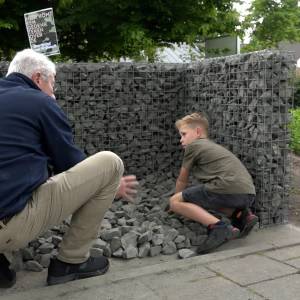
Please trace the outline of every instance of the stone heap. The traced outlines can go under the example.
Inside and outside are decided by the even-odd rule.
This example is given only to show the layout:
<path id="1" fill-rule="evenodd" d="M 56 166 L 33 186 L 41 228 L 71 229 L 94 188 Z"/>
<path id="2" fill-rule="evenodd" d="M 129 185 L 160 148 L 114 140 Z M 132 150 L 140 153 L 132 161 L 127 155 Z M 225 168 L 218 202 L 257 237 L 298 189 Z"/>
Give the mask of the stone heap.
<path id="1" fill-rule="evenodd" d="M 179 258 L 185 258 L 193 256 L 196 254 L 195 250 L 205 239 L 207 235 L 206 228 L 197 223 L 166 211 L 170 196 L 174 193 L 175 180 L 171 172 L 160 176 L 149 175 L 140 181 L 139 193 L 134 203 L 127 203 L 121 200 L 115 200 L 103 219 L 100 232 L 92 247 L 91 252 L 92 256 L 103 255 L 110 257 L 114 257 L 127 259 L 136 258 L 142 258 L 148 256 L 154 256 L 162 254 L 166 255 L 177 254 Z M 37 239 L 29 243 L 27 247 L 21 250 L 16 257 L 16 269 L 24 268 L 32 271 L 39 271 L 48 266 L 51 258 L 57 254 L 57 249 L 64 233 L 68 230 L 70 220 L 66 220 L 63 224 L 56 226 Z M 226 217 L 219 215 L 227 224 L 229 221 Z"/>

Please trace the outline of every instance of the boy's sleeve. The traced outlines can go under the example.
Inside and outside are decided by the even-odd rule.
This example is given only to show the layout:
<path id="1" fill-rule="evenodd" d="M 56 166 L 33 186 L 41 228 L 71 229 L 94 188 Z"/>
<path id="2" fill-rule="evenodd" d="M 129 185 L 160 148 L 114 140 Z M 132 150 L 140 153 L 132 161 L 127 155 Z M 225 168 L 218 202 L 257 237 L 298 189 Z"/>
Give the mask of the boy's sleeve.
<path id="1" fill-rule="evenodd" d="M 51 165 L 53 166 L 55 174 L 65 171 L 78 163 L 86 158 L 85 154 L 76 146 L 73 140 L 73 136 L 72 131 L 65 114 L 59 106 L 51 99 L 52 102 L 48 103 L 44 107 L 43 111 L 41 112 L 40 121 L 42 141 L 44 148 L 45 153 L 49 156 Z M 50 101 L 47 98 L 46 101 Z"/>
<path id="2" fill-rule="evenodd" d="M 194 145 L 190 145 L 192 144 L 188 145 L 187 146 L 185 149 L 182 165 L 182 167 L 186 168 L 187 170 L 191 170 L 192 166 L 193 166 L 195 157 L 194 150 Z"/>

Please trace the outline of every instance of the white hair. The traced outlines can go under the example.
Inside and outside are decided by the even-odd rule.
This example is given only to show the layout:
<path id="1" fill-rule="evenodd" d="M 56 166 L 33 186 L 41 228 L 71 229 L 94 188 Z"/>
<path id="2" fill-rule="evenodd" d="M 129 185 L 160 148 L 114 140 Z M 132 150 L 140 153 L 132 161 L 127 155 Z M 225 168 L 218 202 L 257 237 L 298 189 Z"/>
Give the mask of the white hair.
<path id="1" fill-rule="evenodd" d="M 34 73 L 39 72 L 44 76 L 48 78 L 48 76 L 52 74 L 55 75 L 56 71 L 55 64 L 46 56 L 40 53 L 36 52 L 31 49 L 24 49 L 16 54 L 9 66 L 6 76 L 14 72 L 20 73 L 30 78 L 31 78 Z"/>

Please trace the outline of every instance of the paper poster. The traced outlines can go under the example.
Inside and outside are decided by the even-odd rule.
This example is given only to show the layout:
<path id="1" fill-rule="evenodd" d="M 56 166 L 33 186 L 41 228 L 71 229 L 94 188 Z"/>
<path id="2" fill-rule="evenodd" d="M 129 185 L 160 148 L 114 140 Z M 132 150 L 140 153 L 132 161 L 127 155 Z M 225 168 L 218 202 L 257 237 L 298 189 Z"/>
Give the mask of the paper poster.
<path id="1" fill-rule="evenodd" d="M 60 53 L 58 43 L 56 30 L 53 13 L 53 9 L 51 8 L 41 10 L 32 12 L 24 14 L 25 21 L 26 27 L 31 49 L 37 52 L 42 53 L 48 56 L 58 54 Z"/>

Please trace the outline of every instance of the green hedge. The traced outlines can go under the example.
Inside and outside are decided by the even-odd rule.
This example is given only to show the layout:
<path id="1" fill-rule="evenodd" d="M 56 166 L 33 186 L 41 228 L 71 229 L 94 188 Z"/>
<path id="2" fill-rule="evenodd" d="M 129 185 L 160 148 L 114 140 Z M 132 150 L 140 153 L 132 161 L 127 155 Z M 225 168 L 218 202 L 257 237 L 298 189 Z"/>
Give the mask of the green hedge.
<path id="1" fill-rule="evenodd" d="M 290 124 L 291 134 L 291 142 L 290 146 L 291 148 L 296 154 L 300 155 L 300 108 L 296 108 L 296 109 L 291 110 L 292 120 Z"/>
<path id="2" fill-rule="evenodd" d="M 294 85 L 294 108 L 300 107 L 300 76 L 298 76 L 295 78 Z"/>

